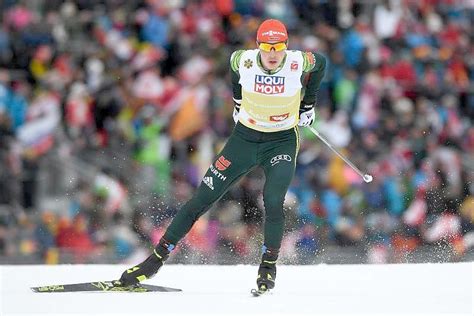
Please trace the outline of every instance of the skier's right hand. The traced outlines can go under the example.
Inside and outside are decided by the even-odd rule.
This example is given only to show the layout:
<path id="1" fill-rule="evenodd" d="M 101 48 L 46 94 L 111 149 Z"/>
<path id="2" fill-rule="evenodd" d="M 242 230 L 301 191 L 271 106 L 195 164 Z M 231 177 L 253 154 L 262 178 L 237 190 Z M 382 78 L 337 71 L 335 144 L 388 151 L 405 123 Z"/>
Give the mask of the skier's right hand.
<path id="1" fill-rule="evenodd" d="M 234 107 L 233 114 L 233 119 L 235 123 L 237 123 L 239 119 L 239 111 L 235 108 Z"/>
<path id="2" fill-rule="evenodd" d="M 233 119 L 235 123 L 237 123 L 239 119 L 240 104 L 240 100 L 235 100 L 234 98 L 234 102 Z"/>

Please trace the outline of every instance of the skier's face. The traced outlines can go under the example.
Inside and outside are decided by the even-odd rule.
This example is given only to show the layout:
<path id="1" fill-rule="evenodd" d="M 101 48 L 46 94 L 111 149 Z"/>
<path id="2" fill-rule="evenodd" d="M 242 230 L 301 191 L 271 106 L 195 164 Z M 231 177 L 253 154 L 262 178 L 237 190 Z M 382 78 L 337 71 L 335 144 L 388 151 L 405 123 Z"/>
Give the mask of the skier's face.
<path id="1" fill-rule="evenodd" d="M 286 43 L 282 42 L 277 43 L 257 43 L 259 47 L 260 51 L 261 59 L 263 66 L 268 70 L 275 70 L 280 65 L 284 58 L 286 53 L 286 47 L 287 49 Z"/>

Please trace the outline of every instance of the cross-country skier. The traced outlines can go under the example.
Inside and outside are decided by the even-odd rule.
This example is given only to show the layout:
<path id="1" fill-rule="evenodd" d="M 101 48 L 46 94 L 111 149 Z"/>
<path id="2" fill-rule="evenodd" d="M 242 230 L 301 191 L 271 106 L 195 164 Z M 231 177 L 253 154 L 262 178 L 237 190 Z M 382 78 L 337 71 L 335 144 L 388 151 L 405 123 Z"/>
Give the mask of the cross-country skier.
<path id="1" fill-rule="evenodd" d="M 178 242 L 188 233 L 195 222 L 238 180 L 256 166 L 263 168 L 266 179 L 263 191 L 265 214 L 262 260 L 258 270 L 257 289 L 263 292 L 275 286 L 276 265 L 284 229 L 284 215 L 283 206 L 285 195 L 294 174 L 297 153 L 299 148 L 299 137 L 298 126 L 308 126 L 313 123 L 315 116 L 314 106 L 319 85 L 325 70 L 325 58 L 318 53 L 288 50 L 288 35 L 284 23 L 274 19 L 264 20 L 258 28 L 256 42 L 258 49 L 234 51 L 230 59 L 233 93 L 235 127 L 225 146 L 205 174 L 200 185 L 192 198 L 179 210 L 151 255 L 143 262 L 123 272 L 119 282 L 127 286 L 136 284 L 150 278 L 156 274 Z"/>

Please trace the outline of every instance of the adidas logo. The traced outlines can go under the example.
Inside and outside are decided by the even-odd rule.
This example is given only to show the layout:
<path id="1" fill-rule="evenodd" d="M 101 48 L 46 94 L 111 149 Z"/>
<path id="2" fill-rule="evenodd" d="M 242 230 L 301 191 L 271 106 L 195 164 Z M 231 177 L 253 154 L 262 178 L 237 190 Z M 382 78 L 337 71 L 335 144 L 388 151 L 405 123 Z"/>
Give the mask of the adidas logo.
<path id="1" fill-rule="evenodd" d="M 213 178 L 211 177 L 205 177 L 204 176 L 203 181 L 211 190 L 214 190 L 213 182 Z"/>

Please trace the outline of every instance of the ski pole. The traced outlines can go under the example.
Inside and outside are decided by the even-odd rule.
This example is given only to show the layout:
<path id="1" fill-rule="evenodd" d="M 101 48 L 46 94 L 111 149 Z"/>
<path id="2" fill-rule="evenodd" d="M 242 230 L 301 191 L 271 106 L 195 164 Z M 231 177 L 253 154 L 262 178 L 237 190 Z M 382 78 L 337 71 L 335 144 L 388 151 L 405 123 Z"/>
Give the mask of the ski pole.
<path id="1" fill-rule="evenodd" d="M 367 183 L 369 183 L 373 180 L 372 176 L 366 173 L 365 174 L 358 168 L 348 159 L 345 157 L 328 142 L 318 131 L 311 126 L 307 126 L 312 132 L 314 134 L 324 143 L 335 153 L 347 164 Z"/>

